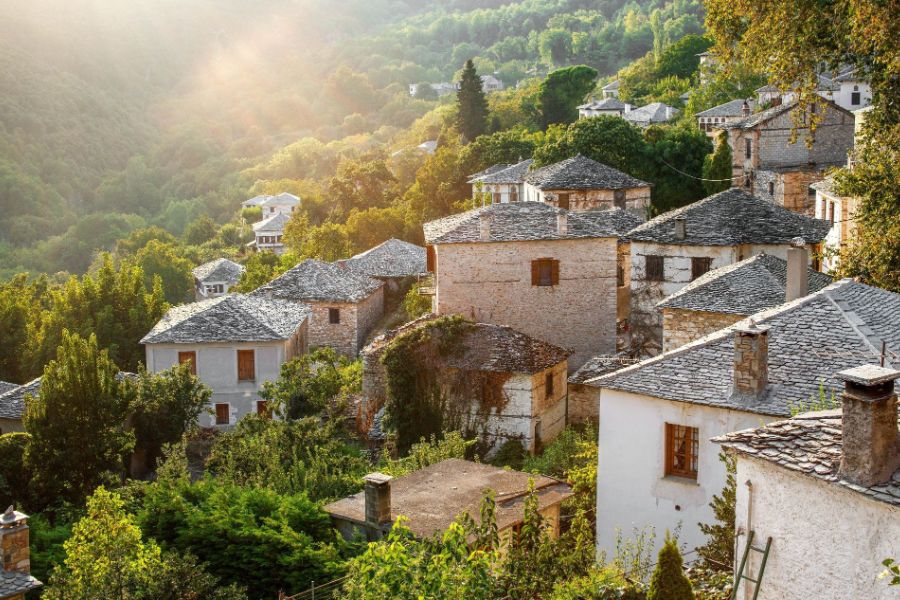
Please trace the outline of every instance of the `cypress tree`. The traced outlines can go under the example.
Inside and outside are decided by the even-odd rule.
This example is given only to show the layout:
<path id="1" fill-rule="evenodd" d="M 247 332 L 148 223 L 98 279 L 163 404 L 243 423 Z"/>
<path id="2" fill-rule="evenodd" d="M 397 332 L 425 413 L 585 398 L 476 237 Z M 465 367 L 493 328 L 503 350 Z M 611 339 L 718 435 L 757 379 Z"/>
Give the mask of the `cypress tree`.
<path id="1" fill-rule="evenodd" d="M 656 567 L 652 575 L 646 600 L 694 600 L 695 596 L 690 582 L 683 572 L 683 560 L 674 539 L 667 535 L 665 542 L 659 553 Z"/>
<path id="2" fill-rule="evenodd" d="M 702 173 L 704 179 L 703 184 L 704 189 L 708 195 L 711 195 L 731 188 L 732 166 L 732 153 L 728 142 L 727 133 L 723 131 L 719 134 L 716 148 L 713 154 L 707 155 L 704 161 Z M 710 180 L 721 180 L 719 181 L 708 181 Z"/>
<path id="3" fill-rule="evenodd" d="M 458 129 L 467 143 L 487 132 L 488 118 L 488 110 L 487 101 L 483 90 L 481 78 L 477 74 L 473 61 L 469 59 L 464 66 L 457 94 L 458 120 Z"/>

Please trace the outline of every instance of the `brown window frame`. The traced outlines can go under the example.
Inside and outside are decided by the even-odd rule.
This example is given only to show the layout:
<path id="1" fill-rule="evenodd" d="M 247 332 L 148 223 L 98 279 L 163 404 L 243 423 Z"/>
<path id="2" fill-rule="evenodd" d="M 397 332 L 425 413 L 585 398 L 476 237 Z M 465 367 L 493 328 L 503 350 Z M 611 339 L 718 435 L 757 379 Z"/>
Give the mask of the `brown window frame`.
<path id="1" fill-rule="evenodd" d="M 500 192 L 493 192 L 492 197 L 492 203 L 494 204 L 498 204 L 502 203 L 502 193 Z"/>
<path id="2" fill-rule="evenodd" d="M 269 402 L 266 400 L 256 400 L 256 414 L 264 418 L 271 418 L 271 413 L 269 407 Z"/>
<path id="3" fill-rule="evenodd" d="M 255 381 L 256 377 L 255 368 L 255 350 L 249 349 L 239 349 L 236 354 L 237 358 L 237 367 L 238 381 Z"/>
<path id="4" fill-rule="evenodd" d="M 436 253 L 435 249 L 433 245 L 427 245 L 426 248 L 426 271 L 431 273 L 435 273 L 437 260 Z"/>
<path id="5" fill-rule="evenodd" d="M 197 372 L 197 364 L 196 351 L 178 351 L 178 364 L 180 365 L 186 362 L 190 362 L 190 370 L 191 374 L 196 376 Z"/>
<path id="6" fill-rule="evenodd" d="M 664 281 L 665 256 L 660 255 L 645 255 L 645 278 L 647 281 L 660 282 Z"/>
<path id="7" fill-rule="evenodd" d="M 768 182 L 768 193 L 769 195 L 774 197 L 775 187 L 774 182 L 769 181 L 771 182 Z"/>
<path id="8" fill-rule="evenodd" d="M 665 475 L 697 480 L 699 461 L 699 428 L 669 423 L 665 423 Z"/>
<path id="9" fill-rule="evenodd" d="M 691 257 L 691 261 L 692 281 L 705 274 L 711 270 L 712 258 L 710 257 Z"/>
<path id="10" fill-rule="evenodd" d="M 622 189 L 618 189 L 613 191 L 614 201 L 614 207 L 616 208 L 625 209 L 627 205 L 626 202 L 626 190 Z"/>
<path id="11" fill-rule="evenodd" d="M 512 187 L 509 194 L 510 198 L 510 203 L 514 203 L 519 201 L 518 196 L 518 190 L 516 187 Z"/>
<path id="12" fill-rule="evenodd" d="M 617 287 L 625 287 L 625 270 L 624 265 L 618 263 L 617 268 Z"/>
<path id="13" fill-rule="evenodd" d="M 851 105 L 853 106 L 857 106 L 861 104 L 861 93 L 857 91 L 853 91 L 852 93 L 851 91 Z"/>
<path id="14" fill-rule="evenodd" d="M 532 286 L 545 287 L 551 287 L 559 284 L 559 261 L 551 258 L 536 259 L 531 261 L 531 280 Z"/>
<path id="15" fill-rule="evenodd" d="M 226 425 L 230 424 L 230 405 L 227 403 L 215 403 L 215 425 Z M 222 415 L 221 410 L 224 410 L 224 416 Z"/>
<path id="16" fill-rule="evenodd" d="M 554 392 L 554 373 L 551 371 L 545 374 L 545 399 L 552 399 Z"/>
<path id="17" fill-rule="evenodd" d="M 570 209 L 570 193 L 557 193 L 557 202 L 558 208 L 568 210 Z"/>
<path id="18" fill-rule="evenodd" d="M 336 324 L 340 324 L 341 322 L 340 308 L 332 308 L 334 307 L 328 309 L 329 323 L 333 325 Z"/>
<path id="19" fill-rule="evenodd" d="M 748 159 L 752 158 L 752 140 L 749 138 L 745 138 L 745 158 Z"/>
<path id="20" fill-rule="evenodd" d="M 828 220 L 833 225 L 835 221 L 835 203 L 830 201 L 827 202 L 828 216 Z"/>

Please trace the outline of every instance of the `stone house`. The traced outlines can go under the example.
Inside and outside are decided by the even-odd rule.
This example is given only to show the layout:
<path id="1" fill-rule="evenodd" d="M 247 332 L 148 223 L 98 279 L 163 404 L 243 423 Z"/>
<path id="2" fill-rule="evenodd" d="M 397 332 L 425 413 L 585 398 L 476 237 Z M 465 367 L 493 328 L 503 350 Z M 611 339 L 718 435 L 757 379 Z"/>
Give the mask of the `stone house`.
<path id="1" fill-rule="evenodd" d="M 800 108 L 797 101 L 788 102 L 751 115 L 745 119 L 714 127 L 727 131 L 733 158 L 733 175 L 736 185 L 742 185 L 755 195 L 796 212 L 809 215 L 813 215 L 813 200 L 809 192 L 809 185 L 824 178 L 828 168 L 844 164 L 854 142 L 854 117 L 850 112 L 829 101 L 823 100 L 804 109 Z M 809 128 L 794 121 L 800 116 L 802 124 L 808 122 L 809 114 L 797 115 L 798 110 L 816 111 L 821 119 L 816 128 L 811 146 L 806 145 L 811 133 Z M 792 143 L 792 132 L 796 137 Z"/>
<path id="2" fill-rule="evenodd" d="M 654 528 L 661 543 L 661 532 L 681 526 L 679 541 L 689 550 L 706 542 L 697 524 L 714 521 L 709 501 L 726 486 L 726 469 L 718 459 L 719 448 L 708 439 L 789 417 L 791 412 L 828 398 L 843 386 L 834 373 L 864 362 L 880 361 L 884 342 L 888 365 L 900 357 L 900 295 L 845 279 L 800 299 L 760 313 L 692 343 L 587 382 L 595 387 L 599 411 L 598 515 L 597 528 L 598 551 L 615 552 L 617 533 Z"/>
<path id="3" fill-rule="evenodd" d="M 707 136 L 715 139 L 721 126 L 726 124 L 738 122 L 750 116 L 756 101 L 752 100 L 736 99 L 713 107 L 697 113 L 695 116 L 700 130 L 706 132 Z"/>
<path id="4" fill-rule="evenodd" d="M 41 378 L 39 377 L 23 385 L 12 384 L 0 381 L 0 434 L 24 431 L 23 418 L 25 410 L 25 396 L 35 396 L 39 393 Z"/>
<path id="5" fill-rule="evenodd" d="M 604 98 L 618 98 L 619 95 L 620 81 L 617 79 L 605 85 L 601 88 L 601 92 Z"/>
<path id="6" fill-rule="evenodd" d="M 773 84 L 767 84 L 753 91 L 757 94 L 757 102 L 759 106 L 768 107 L 772 107 L 793 102 L 797 98 L 793 89 L 800 84 L 796 81 L 789 90 L 784 90 Z M 827 74 L 821 73 L 817 75 L 817 94 L 822 98 L 829 101 L 834 101 L 836 92 L 840 91 L 840 86 Z"/>
<path id="7" fill-rule="evenodd" d="M 429 267 L 435 282 L 434 311 L 440 315 L 460 314 L 475 321 L 509 326 L 530 336 L 573 351 L 568 365 L 573 371 L 593 355 L 615 352 L 618 302 L 617 260 L 619 241 L 627 230 L 640 222 L 637 217 L 624 210 L 573 212 L 534 202 L 491 205 L 424 224 L 426 244 L 429 249 Z"/>
<path id="8" fill-rule="evenodd" d="M 249 245 L 260 251 L 270 251 L 278 255 L 284 254 L 285 249 L 282 241 L 285 227 L 290 220 L 290 216 L 277 211 L 274 215 L 267 217 L 260 221 L 252 225 L 255 238 Z"/>
<path id="9" fill-rule="evenodd" d="M 263 202 L 271 197 L 271 195 L 266 194 L 262 194 L 253 197 L 246 200 L 241 203 L 242 208 L 250 208 L 260 206 Z"/>
<path id="10" fill-rule="evenodd" d="M 44 584 L 30 575 L 30 551 L 29 528 L 27 522 L 29 516 L 14 510 L 13 505 L 9 507 L 0 517 L 0 600 L 25 600 L 26 593 L 40 588 Z"/>
<path id="11" fill-rule="evenodd" d="M 384 283 L 374 278 L 356 273 L 345 262 L 328 263 L 308 258 L 267 284 L 252 292 L 252 296 L 270 297 L 304 304 L 311 308 L 309 328 L 309 343 L 311 347 L 330 347 L 339 353 L 351 357 L 356 357 L 366 338 L 384 314 Z"/>
<path id="12" fill-rule="evenodd" d="M 502 164 L 495 165 L 481 172 L 470 177 L 469 182 L 472 186 L 472 199 L 481 200 L 481 204 L 492 203 L 502 203 L 517 202 L 525 199 L 524 192 L 524 179 L 533 163 L 533 159 L 527 159 L 512 165 Z"/>
<path id="13" fill-rule="evenodd" d="M 456 407 L 461 415 L 462 431 L 474 433 L 492 452 L 507 441 L 518 439 L 531 454 L 543 444 L 552 441 L 567 425 L 566 384 L 569 351 L 533 338 L 507 327 L 483 323 L 466 323 L 459 339 L 460 352 L 435 358 L 433 369 L 437 372 L 443 394 L 449 405 Z M 360 431 L 367 431 L 388 399 L 388 374 L 380 359 L 393 341 L 435 324 L 435 316 L 411 322 L 379 337 L 361 352 L 363 363 L 363 400 L 358 411 L 357 424 Z M 430 352 L 423 342 L 421 352 Z"/>
<path id="14" fill-rule="evenodd" d="M 300 198 L 297 196 L 288 192 L 281 192 L 279 194 L 267 197 L 258 204 L 262 210 L 263 218 L 268 217 L 278 214 L 283 214 L 289 216 L 293 213 L 300 204 Z"/>
<path id="15" fill-rule="evenodd" d="M 855 220 L 855 216 L 860 204 L 860 199 L 855 197 L 840 196 L 835 189 L 835 179 L 830 175 L 823 180 L 812 184 L 810 188 L 815 194 L 815 217 L 831 224 L 831 228 L 823 242 L 824 249 L 822 263 L 823 270 L 828 271 L 836 269 L 839 263 L 839 253 L 850 241 L 855 235 L 857 227 Z"/>
<path id="16" fill-rule="evenodd" d="M 504 90 L 504 85 L 502 81 L 493 75 L 481 75 L 482 88 L 485 93 L 490 93 Z"/>
<path id="17" fill-rule="evenodd" d="M 525 176 L 524 194 L 527 201 L 541 202 L 560 208 L 577 212 L 617 208 L 626 209 L 644 218 L 651 199 L 650 184 L 620 171 L 579 154 L 573 157 L 532 171 Z"/>
<path id="18" fill-rule="evenodd" d="M 195 286 L 195 300 L 218 297 L 227 294 L 230 288 L 237 285 L 246 267 L 225 258 L 220 258 L 200 265 L 192 270 Z"/>
<path id="19" fill-rule="evenodd" d="M 808 267 L 808 255 L 805 247 L 790 247 L 787 260 L 764 254 L 759 254 L 739 262 L 713 270 L 695 280 L 657 305 L 663 316 L 663 351 L 669 351 L 717 331 L 758 312 L 789 302 L 826 287 L 833 281 L 829 276 Z"/>
<path id="20" fill-rule="evenodd" d="M 282 300 L 234 294 L 171 308 L 140 342 L 145 345 L 147 370 L 156 373 L 189 361 L 193 365 L 193 373 L 213 391 L 210 402 L 211 414 L 201 415 L 200 425 L 221 427 L 232 425 L 247 414 L 268 414 L 268 408 L 258 394 L 265 382 L 278 380 L 282 364 L 308 351 L 310 309 L 306 306 Z"/>
<path id="21" fill-rule="evenodd" d="M 638 127 L 645 128 L 651 125 L 669 122 L 677 117 L 681 112 L 677 109 L 661 102 L 655 102 L 626 112 L 622 115 L 625 120 Z"/>
<path id="22" fill-rule="evenodd" d="M 787 251 L 796 237 L 803 238 L 812 255 L 827 233 L 830 224 L 795 213 L 737 188 L 732 188 L 683 207 L 663 214 L 637 227 L 628 233 L 631 255 L 630 295 L 631 309 L 629 327 L 633 347 L 643 353 L 653 353 L 662 346 L 662 315 L 655 305 L 711 270 L 741 261 L 761 252 L 787 260 Z"/>
<path id="23" fill-rule="evenodd" d="M 872 93 L 869 81 L 855 68 L 851 67 L 847 67 L 838 75 L 832 80 L 840 87 L 833 92 L 834 95 L 833 100 L 838 106 L 851 111 L 855 111 L 870 106 L 872 101 Z"/>
<path id="24" fill-rule="evenodd" d="M 405 294 L 418 277 L 426 273 L 426 248 L 393 238 L 348 259 L 343 263 L 355 273 L 384 282 L 385 311 L 390 312 L 401 303 Z"/>
<path id="25" fill-rule="evenodd" d="M 577 107 L 579 112 L 579 118 L 587 118 L 604 115 L 621 117 L 626 113 L 632 110 L 633 106 L 623 102 L 616 97 L 606 97 L 601 100 L 592 100 Z"/>
<path id="26" fill-rule="evenodd" d="M 493 492 L 496 503 L 496 523 L 502 546 L 508 544 L 513 534 L 524 522 L 524 505 L 532 479 L 539 511 L 554 536 L 559 536 L 561 503 L 573 495 L 569 484 L 555 479 L 458 459 L 448 459 L 397 478 L 378 473 L 365 476 L 365 490 L 324 506 L 334 525 L 348 541 L 361 536 L 370 540 L 379 540 L 387 534 L 399 516 L 406 517 L 405 524 L 418 539 L 428 539 L 440 535 L 465 512 L 478 524 L 480 517 L 480 506 L 486 493 Z"/>
<path id="27" fill-rule="evenodd" d="M 900 556 L 900 437 L 897 425 L 897 397 L 894 386 L 900 371 L 868 364 L 837 373 L 845 383 L 840 409 L 799 415 L 794 418 L 713 438 L 737 459 L 736 517 L 737 547 L 742 552 L 752 531 L 754 546 L 763 547 L 772 540 L 760 584 L 742 580 L 743 593 L 755 592 L 760 600 L 823 598 L 895 599 L 898 591 L 877 578 L 883 559 Z M 755 579 L 761 569 L 759 553 L 750 551 L 743 574 Z"/>

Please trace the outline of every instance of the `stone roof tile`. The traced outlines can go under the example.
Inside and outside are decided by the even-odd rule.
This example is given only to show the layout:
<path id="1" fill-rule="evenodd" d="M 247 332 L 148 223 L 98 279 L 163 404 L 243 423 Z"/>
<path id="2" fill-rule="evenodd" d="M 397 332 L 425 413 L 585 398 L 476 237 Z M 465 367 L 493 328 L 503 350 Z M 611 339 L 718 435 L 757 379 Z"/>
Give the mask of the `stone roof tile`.
<path id="1" fill-rule="evenodd" d="M 743 115 L 743 108 L 746 103 L 750 106 L 748 101 L 743 99 L 736 99 L 710 108 L 700 112 L 696 113 L 695 117 L 739 117 Z"/>
<path id="2" fill-rule="evenodd" d="M 415 276 L 426 272 L 426 252 L 425 248 L 400 240 L 392 238 L 362 253 L 356 255 L 346 261 L 347 266 L 354 272 L 371 277 L 382 278 Z"/>
<path id="3" fill-rule="evenodd" d="M 223 282 L 231 284 L 237 283 L 245 269 L 245 267 L 226 258 L 220 258 L 200 265 L 193 269 L 192 273 L 196 279 L 202 283 L 209 282 Z"/>
<path id="4" fill-rule="evenodd" d="M 12 571 L 7 571 L 0 569 L 0 598 L 9 598 L 41 587 L 44 584 L 29 574 Z"/>
<path id="5" fill-rule="evenodd" d="M 0 395 L 0 418 L 4 418 L 14 420 L 21 420 L 25 410 L 25 397 L 28 395 L 35 396 L 39 393 L 40 389 L 41 378 L 39 377 L 23 385 L 15 386 Z"/>
<path id="6" fill-rule="evenodd" d="M 650 184 L 629 175 L 623 172 L 579 154 L 567 159 L 532 171 L 525 177 L 525 181 L 539 189 L 545 190 L 621 189 L 646 187 Z"/>
<path id="7" fill-rule="evenodd" d="M 254 232 L 265 231 L 283 231 L 288 222 L 290 221 L 291 217 L 290 215 L 279 212 L 254 224 L 253 223 L 252 228 Z"/>
<path id="8" fill-rule="evenodd" d="M 356 273 L 344 263 L 343 267 L 337 263 L 328 263 L 314 259 L 307 259 L 297 265 L 272 281 L 251 293 L 252 296 L 266 296 L 300 302 L 344 302 L 355 303 L 363 300 L 379 290 L 385 284 L 369 276 Z"/>
<path id="9" fill-rule="evenodd" d="M 527 159 L 514 164 L 471 180 L 472 183 L 495 184 L 518 184 L 523 182 L 533 163 L 533 159 Z"/>

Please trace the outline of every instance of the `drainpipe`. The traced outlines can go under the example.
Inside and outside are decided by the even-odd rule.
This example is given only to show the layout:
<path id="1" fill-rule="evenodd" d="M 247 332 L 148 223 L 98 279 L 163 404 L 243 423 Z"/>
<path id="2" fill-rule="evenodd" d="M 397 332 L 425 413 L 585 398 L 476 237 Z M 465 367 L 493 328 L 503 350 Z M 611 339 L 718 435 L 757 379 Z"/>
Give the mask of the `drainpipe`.
<path id="1" fill-rule="evenodd" d="M 746 523 L 746 533 L 749 537 L 749 533 L 752 529 L 753 501 L 753 486 L 752 481 L 748 479 L 745 483 L 748 495 Z M 746 582 L 744 586 L 744 594 L 745 600 L 751 600 L 751 590 L 748 584 L 751 582 Z M 748 552 L 748 563 L 745 567 L 745 569 L 751 569 L 752 557 Z M 737 552 L 735 552 L 735 560 L 737 560 Z M 753 584 L 755 589 L 757 584 Z"/>

